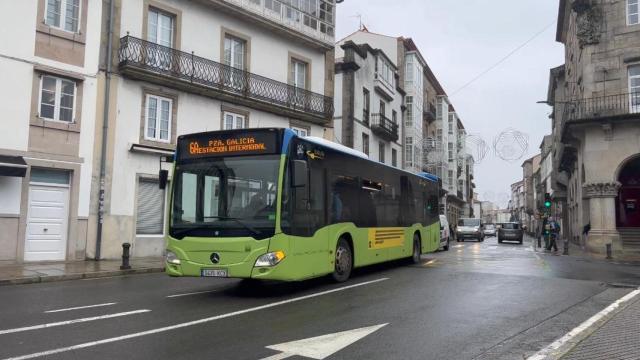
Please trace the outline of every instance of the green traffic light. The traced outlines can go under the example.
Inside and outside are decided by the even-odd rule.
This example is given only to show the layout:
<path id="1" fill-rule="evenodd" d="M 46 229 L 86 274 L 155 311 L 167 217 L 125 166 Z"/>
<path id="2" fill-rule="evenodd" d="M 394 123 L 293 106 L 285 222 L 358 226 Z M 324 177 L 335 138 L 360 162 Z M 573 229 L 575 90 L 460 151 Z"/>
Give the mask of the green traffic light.
<path id="1" fill-rule="evenodd" d="M 546 201 L 544 204 L 544 205 L 546 208 L 550 208 L 552 204 L 551 203 L 550 201 Z"/>

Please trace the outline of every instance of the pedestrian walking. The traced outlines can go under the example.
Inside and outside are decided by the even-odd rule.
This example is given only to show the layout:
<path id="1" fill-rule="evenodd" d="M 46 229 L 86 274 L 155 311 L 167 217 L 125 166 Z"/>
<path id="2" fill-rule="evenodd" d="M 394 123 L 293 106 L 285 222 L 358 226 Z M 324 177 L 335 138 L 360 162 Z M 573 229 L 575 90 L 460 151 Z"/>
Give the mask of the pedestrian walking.
<path id="1" fill-rule="evenodd" d="M 553 248 L 556 253 L 558 250 L 557 243 L 557 239 L 560 231 L 560 227 L 558 223 L 556 222 L 554 218 L 550 218 L 549 222 L 549 243 L 547 247 L 548 252 L 549 251 Z"/>

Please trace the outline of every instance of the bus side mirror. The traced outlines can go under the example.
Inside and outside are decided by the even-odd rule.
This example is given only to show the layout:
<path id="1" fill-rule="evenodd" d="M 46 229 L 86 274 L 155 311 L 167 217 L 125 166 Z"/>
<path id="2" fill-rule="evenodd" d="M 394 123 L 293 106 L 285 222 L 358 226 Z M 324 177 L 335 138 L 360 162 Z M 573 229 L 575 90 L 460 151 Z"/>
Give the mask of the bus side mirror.
<path id="1" fill-rule="evenodd" d="M 159 187 L 162 191 L 163 190 L 165 189 L 168 182 L 168 170 L 162 170 L 162 168 L 159 172 Z"/>
<path id="2" fill-rule="evenodd" d="M 308 182 L 308 166 L 306 161 L 302 160 L 294 160 L 292 165 L 293 169 L 293 175 L 292 184 L 294 188 L 303 188 L 307 186 Z"/>

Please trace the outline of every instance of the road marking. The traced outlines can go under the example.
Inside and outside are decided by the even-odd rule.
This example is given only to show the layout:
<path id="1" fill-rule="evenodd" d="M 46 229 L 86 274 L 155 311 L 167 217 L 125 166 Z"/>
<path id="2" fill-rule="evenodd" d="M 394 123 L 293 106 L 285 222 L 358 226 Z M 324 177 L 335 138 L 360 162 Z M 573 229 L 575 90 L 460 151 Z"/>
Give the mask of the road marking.
<path id="1" fill-rule="evenodd" d="M 61 348 L 9 358 L 3 360 L 24 360 L 66 352 L 124 340 L 173 330 L 196 325 L 253 312 L 300 301 L 320 296 L 350 289 L 387 280 L 390 278 L 381 278 L 378 279 L 341 287 L 321 292 L 280 301 L 246 309 L 192 321 L 130 334 L 89 342 Z"/>
<path id="2" fill-rule="evenodd" d="M 623 297 L 617 300 L 601 311 L 585 321 L 581 324 L 560 338 L 527 359 L 528 360 L 542 360 L 546 359 L 554 352 L 589 328 L 597 322 L 620 307 L 623 304 L 629 301 L 640 294 L 640 289 L 636 289 Z"/>
<path id="3" fill-rule="evenodd" d="M 112 318 L 119 317 L 141 313 L 151 312 L 147 309 L 141 309 L 143 310 L 138 310 L 126 312 L 110 314 L 92 317 L 75 319 L 73 320 L 63 321 L 51 323 L 43 324 L 12 329 L 0 330 L 0 335 L 27 331 L 60 326 L 79 323 Z"/>
<path id="4" fill-rule="evenodd" d="M 428 261 L 424 263 L 423 262 L 423 266 L 425 266 L 425 267 L 433 265 L 437 260 L 435 259 L 433 259 Z"/>
<path id="5" fill-rule="evenodd" d="M 186 293 L 177 294 L 166 296 L 168 298 L 172 298 L 185 296 L 201 294 L 215 292 L 219 290 L 207 290 L 209 291 L 205 291 Z"/>
<path id="6" fill-rule="evenodd" d="M 118 303 L 115 302 L 111 302 L 113 303 L 107 303 L 91 305 L 74 307 L 61 309 L 52 310 L 44 311 L 44 313 L 52 313 L 68 311 L 82 309 L 100 307 L 108 306 L 113 305 Z"/>
<path id="7" fill-rule="evenodd" d="M 300 356 L 320 360 L 324 359 L 389 324 L 388 323 L 366 327 L 324 335 L 295 341 L 268 346 L 269 349 L 280 351 L 280 353 L 261 359 L 262 360 L 280 360 L 295 356 Z"/>

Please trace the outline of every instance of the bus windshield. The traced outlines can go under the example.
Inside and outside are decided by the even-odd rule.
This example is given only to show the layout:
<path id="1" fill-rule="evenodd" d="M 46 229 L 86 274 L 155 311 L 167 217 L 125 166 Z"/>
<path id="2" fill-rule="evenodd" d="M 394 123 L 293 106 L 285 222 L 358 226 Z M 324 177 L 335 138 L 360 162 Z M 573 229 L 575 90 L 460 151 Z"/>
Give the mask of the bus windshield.
<path id="1" fill-rule="evenodd" d="M 278 155 L 223 157 L 177 164 L 175 169 L 173 199 L 173 208 L 170 226 L 170 233 L 172 237 L 180 239 L 186 236 L 215 237 L 233 237 L 250 236 L 258 239 L 262 239 L 273 236 L 275 229 L 277 184 L 280 159 Z"/>

